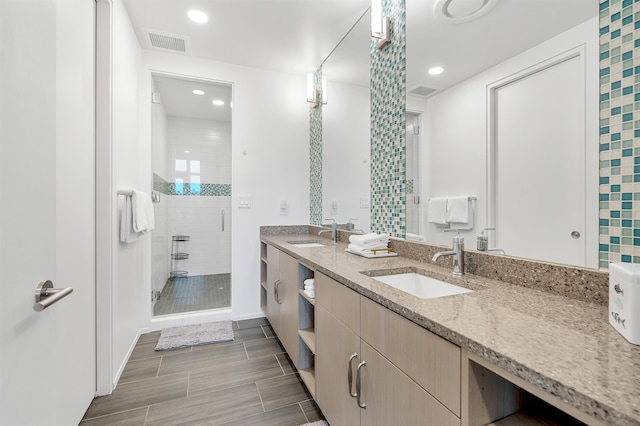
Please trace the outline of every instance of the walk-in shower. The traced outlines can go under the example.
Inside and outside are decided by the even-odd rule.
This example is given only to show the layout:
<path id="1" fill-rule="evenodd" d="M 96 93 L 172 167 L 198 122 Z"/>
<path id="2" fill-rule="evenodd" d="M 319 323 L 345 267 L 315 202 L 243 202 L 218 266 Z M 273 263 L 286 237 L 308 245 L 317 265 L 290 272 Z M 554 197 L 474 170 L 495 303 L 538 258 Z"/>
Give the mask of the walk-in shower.
<path id="1" fill-rule="evenodd" d="M 177 314 L 230 307 L 231 303 L 231 136 L 231 86 L 209 81 L 153 74 L 152 116 L 152 163 L 154 190 L 160 193 L 160 202 L 154 204 L 156 219 L 156 229 L 153 234 L 152 261 L 152 299 L 154 316 Z"/>

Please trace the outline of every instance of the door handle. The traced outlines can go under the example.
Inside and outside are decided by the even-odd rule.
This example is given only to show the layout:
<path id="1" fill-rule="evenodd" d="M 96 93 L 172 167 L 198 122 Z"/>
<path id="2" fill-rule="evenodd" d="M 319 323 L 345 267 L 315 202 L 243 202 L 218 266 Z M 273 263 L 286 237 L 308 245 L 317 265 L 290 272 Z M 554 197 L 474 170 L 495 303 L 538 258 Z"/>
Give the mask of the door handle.
<path id="1" fill-rule="evenodd" d="M 49 280 L 39 283 L 35 291 L 35 299 L 36 303 L 34 307 L 35 312 L 40 312 L 68 295 L 74 290 L 70 287 L 66 288 L 53 288 L 53 283 Z"/>
<path id="2" fill-rule="evenodd" d="M 353 393 L 352 390 L 353 375 L 352 368 L 352 361 L 358 357 L 358 353 L 353 353 L 349 359 L 348 364 L 348 381 L 349 393 L 352 398 L 354 398 L 358 397 L 358 393 Z"/>
<path id="3" fill-rule="evenodd" d="M 274 295 L 275 301 L 279 304 L 283 303 L 280 300 L 280 290 L 279 290 L 281 282 L 282 281 L 278 280 L 275 282 Z"/>
<path id="4" fill-rule="evenodd" d="M 357 366 L 356 381 L 357 405 L 361 408 L 366 408 L 366 404 L 362 403 L 361 400 L 361 368 L 365 366 L 367 362 L 363 361 Z"/>
<path id="5" fill-rule="evenodd" d="M 221 210 L 221 231 L 224 232 L 225 228 L 225 209 Z"/>

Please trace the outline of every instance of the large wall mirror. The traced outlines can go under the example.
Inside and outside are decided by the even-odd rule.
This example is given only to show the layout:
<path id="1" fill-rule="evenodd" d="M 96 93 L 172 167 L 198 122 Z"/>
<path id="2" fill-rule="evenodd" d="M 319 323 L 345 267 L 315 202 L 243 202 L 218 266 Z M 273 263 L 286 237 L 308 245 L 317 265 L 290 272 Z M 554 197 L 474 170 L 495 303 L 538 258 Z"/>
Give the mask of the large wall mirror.
<path id="1" fill-rule="evenodd" d="M 326 103 L 322 105 L 322 212 L 323 224 L 330 218 L 341 224 L 365 231 L 370 230 L 370 212 L 369 208 L 370 192 L 370 118 L 369 59 L 370 17 L 367 10 L 322 64 L 322 73 L 326 80 Z"/>
<path id="2" fill-rule="evenodd" d="M 466 249 L 475 249 L 478 235 L 487 227 L 488 248 L 510 256 L 594 268 L 598 266 L 598 0 L 557 0 L 443 1 L 406 0 L 407 132 L 407 237 L 436 245 L 451 245 L 452 234 L 442 231 L 451 227 L 466 238 Z M 466 220 L 449 216 L 450 212 L 442 212 L 443 199 L 455 204 L 459 197 L 468 197 Z"/>

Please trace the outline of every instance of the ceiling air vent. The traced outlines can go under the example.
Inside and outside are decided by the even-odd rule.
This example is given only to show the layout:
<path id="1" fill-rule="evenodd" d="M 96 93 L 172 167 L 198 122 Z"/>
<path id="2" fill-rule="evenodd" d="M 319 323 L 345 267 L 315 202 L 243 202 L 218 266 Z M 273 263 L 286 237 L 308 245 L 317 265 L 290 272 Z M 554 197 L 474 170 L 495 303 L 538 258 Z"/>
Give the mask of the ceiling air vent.
<path id="1" fill-rule="evenodd" d="M 426 97 L 432 94 L 437 91 L 437 89 L 431 88 L 424 86 L 418 85 L 413 88 L 408 92 L 411 94 L 417 95 L 419 96 Z"/>
<path id="2" fill-rule="evenodd" d="M 174 53 L 191 54 L 191 42 L 189 37 L 169 33 L 145 28 L 142 28 L 144 43 L 146 48 L 165 51 L 169 51 Z"/>

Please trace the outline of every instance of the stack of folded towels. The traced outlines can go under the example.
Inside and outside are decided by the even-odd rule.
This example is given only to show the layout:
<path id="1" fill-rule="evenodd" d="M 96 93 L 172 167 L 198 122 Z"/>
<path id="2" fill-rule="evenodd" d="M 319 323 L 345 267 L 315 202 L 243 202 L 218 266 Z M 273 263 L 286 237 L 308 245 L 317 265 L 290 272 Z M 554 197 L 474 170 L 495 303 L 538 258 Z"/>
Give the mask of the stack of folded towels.
<path id="1" fill-rule="evenodd" d="M 315 280 L 314 278 L 310 278 L 305 280 L 304 281 L 304 293 L 310 298 L 315 298 Z"/>
<path id="2" fill-rule="evenodd" d="M 368 233 L 370 234 L 358 235 L 353 235 L 349 237 L 350 243 L 348 247 L 349 251 L 362 255 L 373 254 L 373 250 L 380 249 L 384 249 L 388 248 L 389 240 L 389 234 L 384 234 Z"/>

